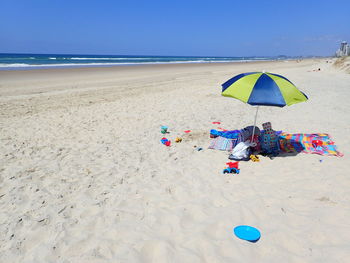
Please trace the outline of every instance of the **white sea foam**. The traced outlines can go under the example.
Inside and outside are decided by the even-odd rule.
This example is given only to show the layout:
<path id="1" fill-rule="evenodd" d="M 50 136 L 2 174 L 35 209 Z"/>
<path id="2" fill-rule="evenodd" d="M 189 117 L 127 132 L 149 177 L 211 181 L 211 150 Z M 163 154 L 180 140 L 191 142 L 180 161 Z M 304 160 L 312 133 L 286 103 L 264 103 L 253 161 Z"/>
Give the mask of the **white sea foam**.
<path id="1" fill-rule="evenodd" d="M 18 67 L 26 67 L 31 66 L 30 64 L 20 63 L 6 64 L 0 63 L 0 69 L 1 67 L 5 68 Z"/>
<path id="2" fill-rule="evenodd" d="M 84 57 L 70 57 L 72 58 L 67 58 L 65 59 L 78 60 L 154 60 L 159 58 L 135 58 L 137 57 L 129 58 L 118 58 L 104 57 L 98 58 L 94 57 L 90 58 Z"/>
<path id="3" fill-rule="evenodd" d="M 223 63 L 234 62 L 238 63 L 240 62 L 244 62 L 257 61 L 254 59 L 247 59 L 243 60 L 219 60 L 215 61 L 215 60 L 211 61 L 203 60 L 195 60 L 181 61 L 183 60 L 165 62 L 160 61 L 146 62 L 130 62 L 120 63 L 116 62 L 104 63 L 73 63 L 51 64 L 39 64 L 41 65 L 36 64 L 16 63 L 10 64 L 0 63 L 0 70 L 10 69 L 14 69 L 23 68 L 21 69 L 30 68 L 32 69 L 37 68 L 57 68 L 82 67 L 105 66 L 110 66 L 133 65 L 141 65 L 150 64 L 148 65 L 157 64 L 178 64 L 201 63 Z M 258 60 L 261 61 L 263 60 Z"/>
<path id="4" fill-rule="evenodd" d="M 129 65 L 150 64 L 166 64 L 187 63 L 203 63 L 207 61 L 173 61 L 171 62 L 141 62 L 137 63 L 133 62 L 127 63 L 71 63 L 51 64 L 39 64 L 41 65 L 35 64 L 36 65 L 30 64 L 21 63 L 7 64 L 0 64 L 0 68 L 17 68 L 21 67 L 36 68 L 57 67 L 70 67 L 85 66 L 83 67 L 90 66 L 102 66 L 107 65 L 105 66 L 118 65 Z"/>

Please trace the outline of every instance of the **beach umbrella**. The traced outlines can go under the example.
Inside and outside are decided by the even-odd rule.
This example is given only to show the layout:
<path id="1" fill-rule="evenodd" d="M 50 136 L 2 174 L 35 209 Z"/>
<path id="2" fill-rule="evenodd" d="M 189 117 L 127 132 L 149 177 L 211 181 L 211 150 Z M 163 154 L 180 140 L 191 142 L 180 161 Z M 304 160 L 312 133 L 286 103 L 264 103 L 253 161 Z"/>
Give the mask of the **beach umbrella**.
<path id="1" fill-rule="evenodd" d="M 308 97 L 304 93 L 297 89 L 293 83 L 283 76 L 277 74 L 265 72 L 251 72 L 239 74 L 222 84 L 222 95 L 228 97 L 232 97 L 254 106 L 257 106 L 254 123 L 255 128 L 259 106 L 271 106 L 280 107 L 289 106 L 301 102 L 307 101 Z M 253 142 L 254 132 L 254 127 L 251 142 Z"/>

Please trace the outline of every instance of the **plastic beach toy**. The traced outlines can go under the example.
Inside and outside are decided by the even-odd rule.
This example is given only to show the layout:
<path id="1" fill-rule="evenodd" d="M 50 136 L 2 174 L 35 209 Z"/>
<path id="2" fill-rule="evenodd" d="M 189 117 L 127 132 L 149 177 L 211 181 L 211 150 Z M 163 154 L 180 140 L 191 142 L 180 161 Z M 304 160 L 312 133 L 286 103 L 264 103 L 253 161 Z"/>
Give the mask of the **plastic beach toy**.
<path id="1" fill-rule="evenodd" d="M 259 240 L 261 236 L 260 231 L 257 229 L 253 227 L 245 225 L 241 225 L 234 228 L 234 234 L 239 238 L 243 240 L 246 240 L 251 242 L 255 242 Z"/>
<path id="2" fill-rule="evenodd" d="M 227 173 L 234 174 L 238 174 L 240 173 L 240 169 L 238 168 L 239 162 L 229 162 L 225 164 L 229 166 L 227 167 L 223 170 L 224 175 L 225 174 L 229 174 Z"/>
<path id="3" fill-rule="evenodd" d="M 166 126 L 161 126 L 161 133 L 163 134 L 167 133 L 168 127 Z"/>
<path id="4" fill-rule="evenodd" d="M 254 154 L 250 155 L 250 160 L 252 160 L 254 162 L 260 162 L 260 160 L 258 156 L 256 155 L 252 155 Z"/>
<path id="5" fill-rule="evenodd" d="M 177 143 L 178 143 L 182 142 L 182 138 L 178 137 L 175 139 L 176 144 Z"/>
<path id="6" fill-rule="evenodd" d="M 225 164 L 228 165 L 229 168 L 234 168 L 239 169 L 239 162 L 229 162 Z"/>
<path id="7" fill-rule="evenodd" d="M 167 146 L 170 146 L 171 142 L 166 138 L 164 136 L 161 140 L 162 143 Z"/>

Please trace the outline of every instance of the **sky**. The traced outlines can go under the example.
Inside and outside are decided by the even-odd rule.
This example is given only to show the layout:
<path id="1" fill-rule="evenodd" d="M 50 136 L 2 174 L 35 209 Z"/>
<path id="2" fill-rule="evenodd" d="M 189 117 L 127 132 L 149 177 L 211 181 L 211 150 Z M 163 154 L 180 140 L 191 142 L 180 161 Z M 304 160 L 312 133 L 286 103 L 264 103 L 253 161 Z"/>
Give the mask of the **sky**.
<path id="1" fill-rule="evenodd" d="M 0 0 L 0 53 L 86 54 L 135 55 L 212 56 L 275 56 L 279 55 L 298 56 L 329 56 L 334 54 L 343 40 L 350 42 L 350 0 L 296 0 L 290 1 L 278 0 L 240 0 L 200 0 L 138 0 Z"/>

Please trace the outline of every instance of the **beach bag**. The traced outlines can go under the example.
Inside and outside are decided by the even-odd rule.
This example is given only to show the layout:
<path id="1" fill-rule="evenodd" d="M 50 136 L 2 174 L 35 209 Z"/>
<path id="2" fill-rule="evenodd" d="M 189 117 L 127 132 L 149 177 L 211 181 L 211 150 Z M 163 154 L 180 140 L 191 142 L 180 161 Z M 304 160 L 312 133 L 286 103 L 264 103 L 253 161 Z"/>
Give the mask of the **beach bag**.
<path id="1" fill-rule="evenodd" d="M 263 123 L 262 125 L 264 129 L 262 132 L 261 141 L 260 140 L 261 146 L 261 150 L 263 154 L 277 156 L 279 152 L 279 148 L 278 137 L 276 134 L 276 131 L 273 130 L 270 122 L 265 122 L 267 123 Z"/>
<path id="2" fill-rule="evenodd" d="M 250 159 L 251 149 L 250 147 L 251 145 L 249 141 L 245 141 L 247 142 L 241 142 L 235 146 L 230 155 L 229 158 L 231 160 L 241 161 L 248 160 Z"/>

